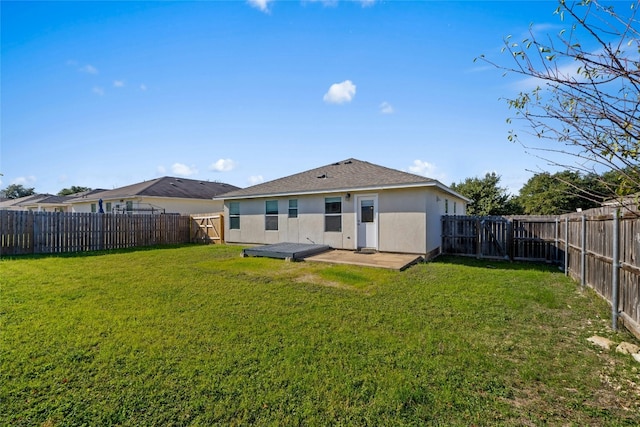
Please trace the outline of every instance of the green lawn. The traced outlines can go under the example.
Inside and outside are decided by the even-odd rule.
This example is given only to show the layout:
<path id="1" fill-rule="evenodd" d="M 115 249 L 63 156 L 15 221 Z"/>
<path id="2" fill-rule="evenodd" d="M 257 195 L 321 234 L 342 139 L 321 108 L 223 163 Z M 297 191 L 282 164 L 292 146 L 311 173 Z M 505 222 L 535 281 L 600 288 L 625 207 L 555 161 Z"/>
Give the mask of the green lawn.
<path id="1" fill-rule="evenodd" d="M 609 306 L 590 291 L 583 291 L 554 267 L 446 258 L 398 272 L 377 269 L 240 257 L 240 248 L 227 246 L 189 246 L 74 256 L 32 257 L 0 260 L 1 301 L 0 424 L 20 426 L 107 425 L 519 425 L 640 425 L 640 366 L 628 356 L 600 350 L 585 340 L 596 332 L 618 341 L 634 341 L 628 333 L 609 331 Z"/>

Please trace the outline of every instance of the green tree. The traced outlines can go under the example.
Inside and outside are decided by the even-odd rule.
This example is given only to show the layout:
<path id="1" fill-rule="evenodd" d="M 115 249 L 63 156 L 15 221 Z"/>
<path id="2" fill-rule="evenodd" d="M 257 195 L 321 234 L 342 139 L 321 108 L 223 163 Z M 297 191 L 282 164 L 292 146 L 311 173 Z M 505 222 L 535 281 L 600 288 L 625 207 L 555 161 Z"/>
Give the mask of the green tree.
<path id="1" fill-rule="evenodd" d="M 574 171 L 566 170 L 553 174 L 546 172 L 537 174 L 530 178 L 520 191 L 518 198 L 519 203 L 522 207 L 525 214 L 532 215 L 557 215 L 576 211 L 578 209 L 589 209 L 601 205 L 603 187 L 599 176 L 592 174 L 583 175 Z"/>
<path id="2" fill-rule="evenodd" d="M 613 181 L 601 180 L 602 188 L 611 197 L 640 192 L 640 170 L 638 161 L 640 150 L 640 26 L 636 15 L 640 2 L 634 1 L 607 6 L 596 0 L 586 0 L 571 2 L 560 0 L 556 12 L 565 28 L 556 35 L 540 35 L 532 25 L 525 40 L 515 41 L 510 36 L 505 39 L 503 49 L 516 63 L 507 67 L 481 55 L 481 59 L 510 74 L 522 75 L 531 86 L 523 85 L 524 90 L 514 97 L 506 100 L 515 113 L 515 118 L 523 121 L 541 145 L 534 145 L 535 139 L 522 140 L 514 129 L 510 131 L 509 140 L 518 142 L 554 166 L 580 173 L 601 176 L 600 171 L 607 170 L 615 172 L 619 178 Z"/>
<path id="3" fill-rule="evenodd" d="M 76 186 L 72 186 L 69 188 L 65 188 L 61 190 L 56 194 L 59 196 L 65 196 L 92 190 L 88 187 Z"/>
<path id="4" fill-rule="evenodd" d="M 462 183 L 453 183 L 450 188 L 473 201 L 467 207 L 467 214 L 483 216 L 492 215 L 502 215 L 513 213 L 508 211 L 513 208 L 508 205 L 509 197 L 505 188 L 498 187 L 501 177 L 495 173 L 487 173 L 484 178 L 466 178 Z"/>
<path id="5" fill-rule="evenodd" d="M 11 184 L 4 189 L 5 196 L 9 199 L 15 199 L 35 194 L 34 188 L 26 188 L 21 184 Z"/>

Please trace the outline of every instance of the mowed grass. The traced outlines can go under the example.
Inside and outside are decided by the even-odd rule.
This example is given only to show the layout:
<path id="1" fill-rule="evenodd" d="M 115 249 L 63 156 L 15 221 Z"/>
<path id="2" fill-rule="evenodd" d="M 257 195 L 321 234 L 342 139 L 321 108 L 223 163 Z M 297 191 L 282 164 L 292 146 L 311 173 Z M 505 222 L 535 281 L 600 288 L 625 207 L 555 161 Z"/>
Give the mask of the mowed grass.
<path id="1" fill-rule="evenodd" d="M 554 267 L 446 258 L 398 272 L 369 268 L 240 257 L 240 248 L 228 246 L 189 246 L 73 256 L 0 259 L 1 300 L 0 423 L 14 426 L 151 425 L 640 425 L 640 386 L 638 364 L 629 357 L 596 348 L 585 339 L 597 333 L 618 341 L 635 341 L 627 332 L 610 332 L 607 304 L 590 291 L 583 291 Z"/>

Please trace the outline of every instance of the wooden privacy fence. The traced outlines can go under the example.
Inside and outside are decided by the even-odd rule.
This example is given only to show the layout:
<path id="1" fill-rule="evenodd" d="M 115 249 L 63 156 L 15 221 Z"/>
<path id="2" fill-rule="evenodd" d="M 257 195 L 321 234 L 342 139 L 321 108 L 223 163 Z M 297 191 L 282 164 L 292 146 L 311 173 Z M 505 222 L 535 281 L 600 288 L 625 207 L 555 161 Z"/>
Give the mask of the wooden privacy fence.
<path id="1" fill-rule="evenodd" d="M 143 246 L 190 243 L 190 217 L 179 215 L 143 215 L 79 213 L 12 211 L 0 211 L 0 255 L 42 254 L 116 249 Z"/>
<path id="2" fill-rule="evenodd" d="M 640 215 L 627 211 L 621 215 L 617 209 L 607 214 L 600 209 L 577 214 L 571 214 L 555 217 L 543 216 L 490 217 L 442 216 L 442 253 L 492 259 L 502 259 L 556 263 L 563 266 L 565 273 L 581 283 L 592 288 L 612 305 L 612 325 L 615 330 L 619 317 L 628 329 L 640 338 Z"/>

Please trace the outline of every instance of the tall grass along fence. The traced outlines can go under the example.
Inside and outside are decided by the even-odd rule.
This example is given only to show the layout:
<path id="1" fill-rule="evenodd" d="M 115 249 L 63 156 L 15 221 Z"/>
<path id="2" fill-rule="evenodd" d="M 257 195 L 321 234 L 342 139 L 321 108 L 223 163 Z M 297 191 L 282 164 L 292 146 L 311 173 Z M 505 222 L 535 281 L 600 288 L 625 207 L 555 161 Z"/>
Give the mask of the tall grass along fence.
<path id="1" fill-rule="evenodd" d="M 616 330 L 619 319 L 633 333 L 640 338 L 640 214 L 636 210 L 600 209 L 558 216 L 473 217 L 469 216 L 442 216 L 442 253 L 491 259 L 502 259 L 556 263 L 564 268 L 565 273 L 581 283 L 592 288 L 612 305 L 612 326 Z"/>
<path id="2" fill-rule="evenodd" d="M 142 215 L 46 212 L 11 211 L 0 211 L 0 255 L 42 254 L 104 250 L 144 246 L 189 243 L 191 235 L 191 220 L 189 216 L 177 215 Z"/>

